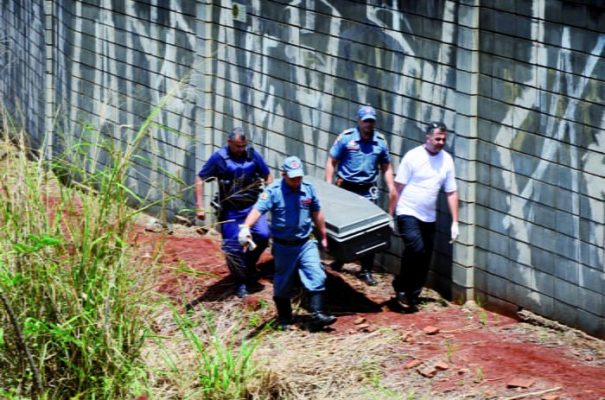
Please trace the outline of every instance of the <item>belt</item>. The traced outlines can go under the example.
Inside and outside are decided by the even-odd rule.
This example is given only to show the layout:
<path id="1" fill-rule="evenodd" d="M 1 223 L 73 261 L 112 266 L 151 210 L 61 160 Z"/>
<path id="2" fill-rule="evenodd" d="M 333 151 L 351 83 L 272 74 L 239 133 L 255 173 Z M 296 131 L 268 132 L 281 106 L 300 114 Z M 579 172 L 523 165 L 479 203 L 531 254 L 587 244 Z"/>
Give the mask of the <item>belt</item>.
<path id="1" fill-rule="evenodd" d="M 338 186 L 342 187 L 342 188 L 350 191 L 359 192 L 367 191 L 368 190 L 376 184 L 372 183 L 358 183 L 347 181 L 343 179 L 339 179 L 340 183 Z"/>
<path id="2" fill-rule="evenodd" d="M 292 246 L 301 245 L 307 242 L 310 238 L 310 236 L 307 237 L 302 239 L 300 239 L 288 240 L 275 237 L 273 237 L 273 241 L 278 244 Z"/>

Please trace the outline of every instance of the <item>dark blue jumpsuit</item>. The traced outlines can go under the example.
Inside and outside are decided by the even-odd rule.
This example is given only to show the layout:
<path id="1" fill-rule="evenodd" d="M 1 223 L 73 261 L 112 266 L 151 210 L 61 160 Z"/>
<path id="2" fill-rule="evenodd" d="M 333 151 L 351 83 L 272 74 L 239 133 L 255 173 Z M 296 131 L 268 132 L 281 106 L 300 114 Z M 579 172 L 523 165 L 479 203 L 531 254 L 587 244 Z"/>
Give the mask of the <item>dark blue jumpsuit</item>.
<path id="1" fill-rule="evenodd" d="M 246 154 L 239 158 L 232 157 L 227 145 L 213 154 L 197 175 L 205 182 L 213 177 L 218 180 L 219 188 L 219 200 L 221 207 L 219 215 L 219 224 L 222 236 L 222 249 L 225 254 L 228 267 L 237 284 L 243 284 L 252 279 L 256 263 L 268 244 L 269 230 L 266 217 L 262 217 L 251 230 L 252 235 L 257 247 L 254 251 L 245 251 L 238 241 L 239 224 L 242 224 L 258 198 L 260 191 L 260 180 L 269 175 L 269 170 L 261 155 L 255 150 L 251 158 Z"/>

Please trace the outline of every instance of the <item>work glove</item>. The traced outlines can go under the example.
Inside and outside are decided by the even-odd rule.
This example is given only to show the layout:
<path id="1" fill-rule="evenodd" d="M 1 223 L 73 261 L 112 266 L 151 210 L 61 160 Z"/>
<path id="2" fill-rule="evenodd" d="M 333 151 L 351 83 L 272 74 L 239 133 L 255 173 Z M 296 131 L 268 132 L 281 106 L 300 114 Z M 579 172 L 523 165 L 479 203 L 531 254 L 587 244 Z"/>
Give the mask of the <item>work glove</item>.
<path id="1" fill-rule="evenodd" d="M 399 233 L 399 232 L 396 219 L 394 216 L 389 222 L 389 226 L 391 230 L 392 233 L 396 236 L 400 236 Z"/>
<path id="2" fill-rule="evenodd" d="M 457 221 L 453 221 L 451 227 L 451 239 L 449 243 L 452 244 L 456 241 L 458 236 L 459 236 L 459 228 L 458 223 Z"/>
<path id="3" fill-rule="evenodd" d="M 248 241 L 252 239 L 252 237 L 250 229 L 248 225 L 242 224 L 240 226 L 239 224 L 238 242 L 243 246 L 247 245 Z"/>
<path id="4" fill-rule="evenodd" d="M 252 237 L 249 226 L 244 224 L 239 225 L 238 241 L 243 247 L 248 249 L 252 251 L 256 248 L 256 244 L 253 242 Z"/>

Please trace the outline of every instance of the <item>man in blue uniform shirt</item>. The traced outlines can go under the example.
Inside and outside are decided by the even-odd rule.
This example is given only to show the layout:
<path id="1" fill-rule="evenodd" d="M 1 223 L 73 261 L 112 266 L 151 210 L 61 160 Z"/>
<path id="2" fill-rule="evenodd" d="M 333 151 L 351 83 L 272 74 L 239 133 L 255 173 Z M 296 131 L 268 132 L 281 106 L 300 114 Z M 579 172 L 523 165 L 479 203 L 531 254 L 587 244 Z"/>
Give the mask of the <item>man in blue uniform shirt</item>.
<path id="1" fill-rule="evenodd" d="M 286 158 L 282 166 L 282 179 L 266 188 L 240 228 L 239 240 L 244 246 L 252 238 L 251 231 L 264 213 L 271 212 L 272 217 L 270 229 L 273 239 L 272 250 L 275 264 L 274 287 L 274 300 L 277 308 L 279 325 L 283 329 L 292 324 L 292 312 L 290 298 L 298 276 L 309 297 L 309 304 L 312 314 L 311 329 L 319 329 L 336 322 L 336 317 L 323 313 L 323 295 L 326 277 L 320 259 L 317 242 L 312 236 L 313 222 L 317 228 L 322 246 L 327 249 L 327 238 L 324 218 L 314 187 L 310 184 L 303 181 L 303 167 L 299 158 L 293 156 Z"/>
<path id="2" fill-rule="evenodd" d="M 375 130 L 376 112 L 372 106 L 363 106 L 358 109 L 357 115 L 358 121 L 357 127 L 345 130 L 338 137 L 330 150 L 326 167 L 325 179 L 328 183 L 332 183 L 335 170 L 337 175 L 336 184 L 342 188 L 358 194 L 376 203 L 378 196 L 377 179 L 381 170 L 384 175 L 384 179 L 389 192 L 389 202 L 388 209 L 390 214 L 394 208 L 396 192 L 394 184 L 393 173 L 388 147 L 384 137 Z M 361 257 L 361 269 L 357 276 L 367 284 L 371 286 L 377 285 L 372 273 L 374 261 L 374 253 Z M 335 261 L 332 265 L 333 269 L 338 270 L 343 267 L 341 262 Z"/>
<path id="3" fill-rule="evenodd" d="M 266 218 L 261 218 L 252 231 L 252 235 L 257 246 L 253 251 L 246 251 L 239 243 L 237 239 L 239 226 L 244 220 L 261 193 L 263 181 L 268 184 L 272 182 L 270 172 L 262 156 L 248 145 L 246 136 L 243 128 L 236 128 L 229 134 L 227 145 L 220 149 L 211 156 L 196 177 L 195 188 L 197 216 L 201 220 L 205 220 L 205 212 L 203 202 L 203 188 L 204 182 L 214 179 L 218 180 L 219 192 L 218 203 L 220 207 L 218 220 L 223 240 L 222 249 L 226 256 L 227 264 L 232 275 L 236 282 L 236 295 L 241 298 L 245 297 L 248 293 L 249 287 L 255 280 L 256 264 L 261 254 L 268 244 L 269 231 Z"/>

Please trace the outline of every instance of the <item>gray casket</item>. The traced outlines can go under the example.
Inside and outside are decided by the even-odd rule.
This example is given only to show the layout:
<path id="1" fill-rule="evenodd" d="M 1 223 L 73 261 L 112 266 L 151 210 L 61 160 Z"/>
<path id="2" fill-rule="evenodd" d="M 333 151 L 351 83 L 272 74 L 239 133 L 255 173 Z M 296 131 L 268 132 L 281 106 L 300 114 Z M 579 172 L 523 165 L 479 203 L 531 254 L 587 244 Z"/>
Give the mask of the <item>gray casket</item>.
<path id="1" fill-rule="evenodd" d="M 329 184 L 323 180 L 305 175 L 304 180 L 312 184 L 316 189 L 325 218 L 327 232 L 331 255 L 338 260 L 345 262 L 359 259 L 361 256 L 385 250 L 390 246 L 391 229 L 389 225 L 392 217 L 372 202 L 356 194 L 343 189 L 335 185 Z"/>

